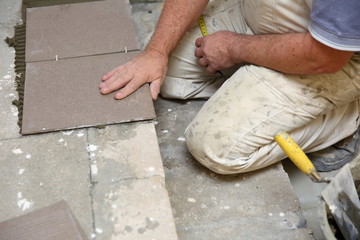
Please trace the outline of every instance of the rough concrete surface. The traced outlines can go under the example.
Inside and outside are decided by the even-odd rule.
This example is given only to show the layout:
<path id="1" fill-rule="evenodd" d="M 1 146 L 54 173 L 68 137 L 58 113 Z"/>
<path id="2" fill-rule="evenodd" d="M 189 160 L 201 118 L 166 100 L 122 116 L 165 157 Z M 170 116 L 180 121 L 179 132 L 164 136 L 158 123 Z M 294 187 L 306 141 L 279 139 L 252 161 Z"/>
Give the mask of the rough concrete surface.
<path id="1" fill-rule="evenodd" d="M 156 239 L 160 240 L 177 239 L 171 208 L 164 181 L 164 173 L 157 139 L 153 123 L 131 123 L 115 126 L 109 126 L 103 129 L 89 129 L 89 144 L 92 182 L 94 187 L 92 192 L 94 207 L 95 230 L 97 234 L 97 239 L 145 239 Z"/>
<path id="2" fill-rule="evenodd" d="M 14 33 L 14 27 L 16 24 L 21 22 L 20 10 L 20 1 L 5 0 L 1 1 L 0 28 L 0 54 L 1 58 L 0 69 L 0 139 L 10 138 L 19 136 L 19 129 L 17 125 L 17 116 L 18 112 L 16 107 L 12 105 L 12 101 L 17 98 L 17 94 L 15 84 L 14 62 L 15 52 L 13 48 L 9 48 L 6 42 L 4 41 L 7 36 L 12 36 Z"/>
<path id="3" fill-rule="evenodd" d="M 3 220 L 20 215 L 26 212 L 52 204 L 62 199 L 67 201 L 86 232 L 92 232 L 91 200 L 90 195 L 89 170 L 86 137 L 78 132 L 71 134 L 68 132 L 60 133 L 48 134 L 4 140 L 0 141 L 0 150 L 1 154 L 0 161 L 2 180 L 0 183 L 1 194 L 0 195 L 0 219 Z"/>
<path id="4" fill-rule="evenodd" d="M 198 163 L 186 150 L 183 134 L 185 128 L 201 107 L 204 101 L 186 101 L 182 102 L 158 99 L 155 104 L 158 124 L 156 126 L 158 134 L 161 152 L 165 168 L 166 183 L 174 213 L 179 239 L 187 240 L 192 239 L 225 239 L 313 239 L 302 216 L 299 202 L 290 183 L 288 176 L 284 171 L 280 163 L 256 172 L 229 176 L 224 176 L 213 173 Z"/>

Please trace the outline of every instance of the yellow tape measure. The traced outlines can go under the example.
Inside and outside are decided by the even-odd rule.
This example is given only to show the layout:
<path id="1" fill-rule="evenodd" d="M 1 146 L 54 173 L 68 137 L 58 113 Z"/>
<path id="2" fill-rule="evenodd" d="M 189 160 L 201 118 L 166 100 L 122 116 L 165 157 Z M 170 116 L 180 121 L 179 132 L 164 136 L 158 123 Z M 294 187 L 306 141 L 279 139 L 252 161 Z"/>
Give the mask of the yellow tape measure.
<path id="1" fill-rule="evenodd" d="M 203 16 L 201 15 L 199 19 L 198 18 L 198 23 L 202 34 L 204 37 L 208 35 L 208 34 L 205 21 Z"/>

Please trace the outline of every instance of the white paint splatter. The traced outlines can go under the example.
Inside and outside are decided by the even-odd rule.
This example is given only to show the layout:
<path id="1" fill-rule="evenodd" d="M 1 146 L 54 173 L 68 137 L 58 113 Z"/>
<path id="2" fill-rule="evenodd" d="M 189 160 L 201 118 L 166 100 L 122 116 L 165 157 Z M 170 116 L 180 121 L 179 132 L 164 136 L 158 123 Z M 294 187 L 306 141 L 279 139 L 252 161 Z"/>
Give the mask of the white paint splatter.
<path id="1" fill-rule="evenodd" d="M 15 94 L 13 93 L 9 93 L 11 94 L 8 94 L 4 97 L 8 97 L 6 98 L 11 97 L 15 97 Z"/>
<path id="2" fill-rule="evenodd" d="M 162 129 L 161 132 L 164 133 L 168 133 L 169 131 L 170 130 Z"/>
<path id="3" fill-rule="evenodd" d="M 3 77 L 3 78 L 7 80 L 11 78 L 11 75 L 8 74 Z"/>
<path id="4" fill-rule="evenodd" d="M 57 141 L 60 143 L 66 141 L 62 138 L 61 138 Z"/>
<path id="5" fill-rule="evenodd" d="M 93 239 L 96 237 L 96 234 L 92 233 L 90 237 Z"/>
<path id="6" fill-rule="evenodd" d="M 196 201 L 196 199 L 192 198 L 188 198 L 187 201 L 193 203 L 197 202 Z"/>
<path id="7" fill-rule="evenodd" d="M 117 208 L 117 205 L 116 204 L 112 204 L 111 206 L 113 209 Z"/>
<path id="8" fill-rule="evenodd" d="M 18 207 L 24 211 L 27 209 L 29 209 L 31 206 L 32 208 L 33 202 L 31 202 L 24 198 L 25 199 L 22 199 L 18 200 Z"/>
<path id="9" fill-rule="evenodd" d="M 335 212 L 337 208 L 336 205 L 330 205 L 329 208 L 332 214 L 333 213 Z"/>
<path id="10" fill-rule="evenodd" d="M 235 187 L 240 187 L 240 185 L 241 184 L 237 183 L 236 182 Z"/>
<path id="11" fill-rule="evenodd" d="M 90 156 L 91 157 L 95 157 L 97 155 L 95 153 L 91 153 Z"/>
<path id="12" fill-rule="evenodd" d="M 23 174 L 25 170 L 26 169 L 20 168 L 18 172 L 19 175 Z"/>
<path id="13" fill-rule="evenodd" d="M 273 216 L 273 213 L 268 213 L 269 216 Z"/>
<path id="14" fill-rule="evenodd" d="M 23 193 L 19 192 L 17 194 L 18 201 L 17 204 L 20 209 L 22 209 L 22 211 L 26 211 L 25 210 L 30 208 L 31 206 L 32 208 L 33 202 L 26 200 L 28 199 L 22 198 L 22 194 Z"/>
<path id="15" fill-rule="evenodd" d="M 98 173 L 98 169 L 97 165 L 93 164 L 91 166 L 91 173 L 95 175 Z"/>
<path id="16" fill-rule="evenodd" d="M 77 136 L 79 137 L 83 137 L 84 135 L 84 133 L 82 131 L 78 133 Z"/>
<path id="17" fill-rule="evenodd" d="M 39 186 L 43 186 L 43 183 L 41 182 L 40 181 Z"/>
<path id="18" fill-rule="evenodd" d="M 185 141 L 185 138 L 184 137 L 180 137 L 176 140 L 181 141 Z"/>
<path id="19" fill-rule="evenodd" d="M 12 148 L 12 152 L 16 155 L 22 154 L 24 152 L 22 150 L 18 148 L 14 148 L 13 150 Z"/>
<path id="20" fill-rule="evenodd" d="M 203 202 L 201 205 L 201 208 L 207 208 L 207 207 Z"/>
<path id="21" fill-rule="evenodd" d="M 11 106 L 11 110 L 12 116 L 18 116 L 18 111 L 17 107 Z"/>
<path id="22" fill-rule="evenodd" d="M 280 217 L 284 217 L 286 215 L 282 212 L 280 212 L 279 215 Z"/>
<path id="23" fill-rule="evenodd" d="M 69 135 L 68 136 L 72 134 L 74 131 L 75 130 L 70 130 L 72 131 L 67 131 L 61 132 L 65 135 Z"/>
<path id="24" fill-rule="evenodd" d="M 222 209 L 229 210 L 230 208 L 230 206 L 224 206 L 224 208 Z"/>
<path id="25" fill-rule="evenodd" d="M 172 112 L 172 109 L 169 109 L 166 111 L 171 112 Z"/>
<path id="26" fill-rule="evenodd" d="M 90 144 L 87 148 L 88 151 L 92 152 L 97 150 L 98 148 L 98 146 Z"/>
<path id="27" fill-rule="evenodd" d="M 96 233 L 101 234 L 103 233 L 103 230 L 99 228 L 96 228 L 95 232 L 96 230 Z"/>
<path id="28" fill-rule="evenodd" d="M 26 154 L 25 158 L 27 159 L 31 159 L 32 155 L 31 157 L 31 154 Z"/>
<path id="29" fill-rule="evenodd" d="M 155 171 L 155 168 L 154 167 L 150 167 L 149 166 L 148 171 Z"/>

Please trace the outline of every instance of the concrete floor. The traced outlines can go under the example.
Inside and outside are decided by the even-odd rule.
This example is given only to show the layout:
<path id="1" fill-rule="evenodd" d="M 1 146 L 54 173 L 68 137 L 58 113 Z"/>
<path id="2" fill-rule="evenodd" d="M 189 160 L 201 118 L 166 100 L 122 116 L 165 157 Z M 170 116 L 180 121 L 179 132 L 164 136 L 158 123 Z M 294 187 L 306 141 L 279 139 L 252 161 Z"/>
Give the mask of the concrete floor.
<path id="1" fill-rule="evenodd" d="M 36 207 L 41 207 L 59 198 L 66 198 L 90 238 L 101 239 L 116 239 L 121 236 L 125 239 L 176 239 L 171 231 L 172 214 L 168 214 L 168 206 L 166 200 L 168 192 L 179 239 L 184 240 L 220 239 L 218 240 L 255 239 L 313 239 L 311 232 L 307 227 L 297 198 L 288 176 L 281 164 L 276 164 L 265 169 L 251 173 L 231 176 L 223 176 L 215 174 L 196 162 L 186 150 L 183 131 L 205 101 L 174 101 L 159 99 L 155 102 L 157 118 L 156 122 L 123 124 L 110 126 L 103 129 L 83 129 L 24 137 L 19 136 L 17 122 L 17 110 L 10 102 L 18 97 L 14 85 L 14 51 L 2 41 L 0 45 L 0 54 L 5 57 L 0 66 L 0 152 L 0 171 L 4 180 L 1 184 L 0 202 L 3 207 L 0 211 L 0 221 L 19 215 Z M 147 133 L 150 140 L 152 135 L 143 124 L 155 124 L 165 175 L 166 190 L 163 186 L 162 168 L 154 163 L 145 166 L 136 165 L 137 161 L 122 153 L 124 142 L 131 141 L 135 146 Z M 162 2 L 133 3 L 133 13 L 139 36 L 140 42 L 145 42 L 146 37 L 152 30 L 161 10 Z M 0 29 L 1 39 L 13 35 L 13 26 L 20 21 L 19 10 L 20 0 L 1 0 L 0 21 Z M 123 224 L 114 217 L 121 216 L 135 216 L 140 205 L 144 208 L 143 218 L 151 215 L 161 219 L 158 231 L 146 228 L 139 223 L 132 223 L 139 228 L 137 234 L 131 235 L 129 225 L 124 231 L 111 224 L 116 220 L 118 225 Z M 161 212 L 145 211 L 149 201 L 161 205 Z M 149 191 L 146 184 L 151 184 L 156 190 Z M 156 170 L 153 174 L 143 170 L 151 168 Z M 140 134 L 139 138 L 133 138 L 133 132 Z M 130 210 L 126 213 L 112 208 Z M 146 199 L 141 192 L 149 192 Z M 131 207 L 134 201 L 138 203 L 135 208 Z M 143 235 L 145 229 L 150 235 Z M 126 162 L 118 162 L 123 158 Z M 116 230 L 118 235 L 113 235 Z M 151 145 L 154 150 L 156 146 Z"/>
<path id="2" fill-rule="evenodd" d="M 156 127 L 163 161 L 165 168 L 165 181 L 173 210 L 179 238 L 184 240 L 197 239 L 303 239 L 311 239 L 310 230 L 306 228 L 304 219 L 301 212 L 299 202 L 290 183 L 289 179 L 281 164 L 277 164 L 268 168 L 252 173 L 229 176 L 223 176 L 215 174 L 198 163 L 186 150 L 183 135 L 184 129 L 202 105 L 204 101 L 188 101 L 182 102 L 160 99 L 155 102 L 158 123 Z"/>

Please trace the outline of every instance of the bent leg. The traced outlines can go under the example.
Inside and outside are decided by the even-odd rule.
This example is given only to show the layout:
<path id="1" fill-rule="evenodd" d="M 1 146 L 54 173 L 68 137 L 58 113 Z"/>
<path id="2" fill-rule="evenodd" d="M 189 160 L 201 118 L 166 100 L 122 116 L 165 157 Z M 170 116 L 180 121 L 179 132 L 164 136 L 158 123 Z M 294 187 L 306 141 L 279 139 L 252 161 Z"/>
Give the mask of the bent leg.
<path id="1" fill-rule="evenodd" d="M 245 66 L 239 69 L 206 103 L 186 130 L 186 142 L 189 150 L 199 162 L 216 172 L 226 174 L 245 172 L 255 170 L 269 165 L 285 158 L 284 152 L 273 142 L 273 135 L 277 130 L 282 129 L 289 132 L 303 149 L 307 152 L 317 151 L 331 145 L 355 132 L 359 124 L 360 70 L 359 58 L 352 61 L 340 71 L 335 74 L 329 74 L 302 76 L 298 75 L 285 75 L 265 68 L 254 66 Z"/>
<path id="2" fill-rule="evenodd" d="M 168 68 L 167 75 L 161 89 L 161 96 L 167 98 L 187 99 L 192 98 L 209 98 L 222 85 L 226 78 L 232 75 L 239 67 L 239 66 L 223 71 L 222 74 L 218 73 L 214 74 L 208 73 L 205 68 L 198 64 L 198 59 L 194 56 L 195 48 L 195 40 L 202 36 L 199 26 L 196 23 L 183 37 L 171 57 Z M 246 34 L 252 34 L 243 17 L 243 0 L 229 0 L 225 2 L 216 0 L 210 3 L 205 11 L 204 16 L 206 22 L 207 30 L 209 34 L 222 30 L 224 30 Z"/>

